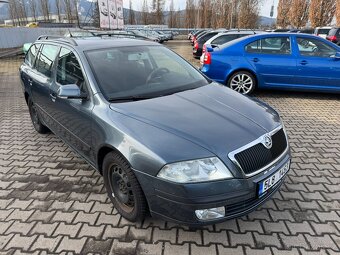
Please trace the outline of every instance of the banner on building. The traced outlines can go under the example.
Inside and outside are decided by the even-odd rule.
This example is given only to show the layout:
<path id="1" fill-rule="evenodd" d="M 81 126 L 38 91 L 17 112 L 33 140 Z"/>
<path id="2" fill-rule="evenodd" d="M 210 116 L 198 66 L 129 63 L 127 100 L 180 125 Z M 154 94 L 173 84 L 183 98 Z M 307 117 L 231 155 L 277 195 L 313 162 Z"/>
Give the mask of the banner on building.
<path id="1" fill-rule="evenodd" d="M 101 28 L 112 29 L 123 29 L 124 27 L 123 6 L 123 0 L 98 0 L 98 4 L 100 16 L 100 26 Z"/>

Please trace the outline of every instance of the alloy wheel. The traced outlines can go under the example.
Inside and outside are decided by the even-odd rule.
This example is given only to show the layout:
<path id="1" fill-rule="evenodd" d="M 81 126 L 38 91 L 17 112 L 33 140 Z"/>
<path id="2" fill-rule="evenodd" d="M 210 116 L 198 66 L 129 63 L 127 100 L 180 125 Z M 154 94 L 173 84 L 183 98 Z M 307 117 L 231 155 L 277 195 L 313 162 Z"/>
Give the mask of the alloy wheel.
<path id="1" fill-rule="evenodd" d="M 247 74 L 243 73 L 239 73 L 232 78 L 230 82 L 230 88 L 240 93 L 244 94 L 248 94 L 252 91 L 254 86 L 254 82 L 252 78 Z"/>

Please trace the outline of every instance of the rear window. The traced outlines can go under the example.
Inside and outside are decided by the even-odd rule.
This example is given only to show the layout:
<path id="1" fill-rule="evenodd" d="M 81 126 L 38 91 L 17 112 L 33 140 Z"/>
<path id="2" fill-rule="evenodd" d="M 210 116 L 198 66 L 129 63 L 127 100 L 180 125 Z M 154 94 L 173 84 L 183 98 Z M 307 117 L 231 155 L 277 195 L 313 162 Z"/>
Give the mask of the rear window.
<path id="1" fill-rule="evenodd" d="M 335 35 L 339 35 L 340 33 L 340 29 L 338 28 L 334 28 L 330 30 L 329 35 L 334 36 Z"/>
<path id="2" fill-rule="evenodd" d="M 228 42 L 238 38 L 239 36 L 236 34 L 232 34 L 228 35 L 222 35 L 213 40 L 211 44 L 213 44 L 220 45 Z"/>
<path id="3" fill-rule="evenodd" d="M 331 29 L 317 29 L 317 34 L 328 34 L 330 30 Z"/>

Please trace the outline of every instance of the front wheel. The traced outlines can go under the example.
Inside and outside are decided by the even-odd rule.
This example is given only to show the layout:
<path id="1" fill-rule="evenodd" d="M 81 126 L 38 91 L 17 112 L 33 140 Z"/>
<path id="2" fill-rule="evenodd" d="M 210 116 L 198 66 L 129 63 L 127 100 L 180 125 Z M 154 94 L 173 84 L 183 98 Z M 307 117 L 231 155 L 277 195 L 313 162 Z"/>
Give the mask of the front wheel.
<path id="1" fill-rule="evenodd" d="M 35 105 L 31 99 L 29 97 L 28 102 L 28 106 L 30 115 L 32 122 L 33 125 L 36 131 L 41 134 L 44 134 L 49 132 L 49 129 L 44 125 L 42 123 L 39 117 L 36 106 Z"/>
<path id="2" fill-rule="evenodd" d="M 144 195 L 139 183 L 130 166 L 123 157 L 113 151 L 105 156 L 103 163 L 103 174 L 104 182 L 108 195 L 112 202 L 114 206 L 123 217 L 129 220 L 134 222 L 143 220 L 145 217 L 147 205 Z"/>
<path id="3" fill-rule="evenodd" d="M 254 76 L 254 75 L 249 72 L 245 71 L 240 71 L 235 73 L 229 78 L 228 82 L 228 86 L 232 89 L 244 95 L 248 95 L 252 93 L 255 89 L 256 85 L 256 80 Z"/>

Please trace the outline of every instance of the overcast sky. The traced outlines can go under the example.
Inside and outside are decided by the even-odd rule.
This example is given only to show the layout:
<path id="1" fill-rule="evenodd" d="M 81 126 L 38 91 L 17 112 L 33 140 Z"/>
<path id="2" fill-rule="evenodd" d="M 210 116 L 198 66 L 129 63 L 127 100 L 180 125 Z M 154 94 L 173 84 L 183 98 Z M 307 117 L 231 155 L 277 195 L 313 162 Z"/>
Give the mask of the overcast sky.
<path id="1" fill-rule="evenodd" d="M 273 3 L 273 0 L 262 0 L 262 5 L 260 9 L 260 15 L 263 16 L 269 17 L 270 15 L 270 10 Z M 141 10 L 143 1 L 141 0 L 131 0 L 132 2 L 133 9 L 137 10 Z M 175 9 L 177 9 L 179 7 L 180 9 L 184 9 L 185 7 L 186 0 L 174 0 Z M 275 4 L 274 13 L 274 17 L 276 17 L 276 11 L 277 13 L 276 7 L 277 9 L 277 4 L 278 0 L 274 0 L 274 6 Z M 123 0 L 124 2 L 124 7 L 127 8 L 129 7 L 129 0 Z M 171 0 L 165 0 L 166 4 L 166 8 L 168 9 L 170 1 Z M 151 0 L 147 0 L 150 2 L 151 4 Z"/>

